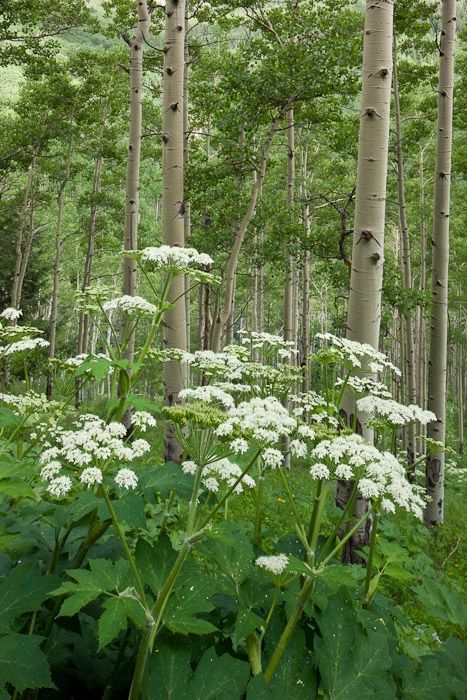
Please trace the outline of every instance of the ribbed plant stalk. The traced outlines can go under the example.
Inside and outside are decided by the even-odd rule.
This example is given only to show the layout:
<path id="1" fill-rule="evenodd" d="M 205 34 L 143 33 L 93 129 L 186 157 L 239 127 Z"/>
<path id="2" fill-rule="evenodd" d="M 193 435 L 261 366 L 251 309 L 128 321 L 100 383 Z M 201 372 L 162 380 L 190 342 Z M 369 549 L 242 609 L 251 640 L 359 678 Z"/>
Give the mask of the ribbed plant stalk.
<path id="1" fill-rule="evenodd" d="M 410 294 L 413 287 L 410 244 L 405 195 L 403 143 L 397 63 L 397 40 L 394 34 L 393 49 L 393 86 L 396 134 L 396 145 L 399 218 L 401 241 L 401 254 L 403 277 L 405 290 Z M 407 310 L 404 315 L 405 341 L 405 363 L 407 386 L 407 398 L 409 404 L 416 404 L 417 399 L 416 384 L 416 370 L 414 332 L 414 323 L 412 310 Z M 406 429 L 406 438 L 408 473 L 409 479 L 414 480 L 413 465 L 416 459 L 416 425 L 412 422 Z"/>
<path id="2" fill-rule="evenodd" d="M 351 273 L 347 321 L 347 337 L 351 340 L 366 343 L 378 350 L 381 313 L 381 296 L 384 254 L 384 234 L 391 88 L 393 27 L 393 1 L 389 0 L 382 3 L 366 0 L 363 51 L 362 84 L 357 175 Z M 365 526 L 355 533 L 343 553 L 343 562 L 361 561 L 356 552 L 367 544 L 369 533 L 366 521 Z M 336 495 L 336 503 L 343 509 L 353 488 L 345 482 L 339 482 Z M 356 498 L 354 513 L 361 520 L 369 504 L 359 493 Z M 356 414 L 354 400 L 349 391 L 344 397 L 343 408 L 347 415 Z M 361 415 L 358 422 L 365 437 L 373 442 L 373 431 L 366 425 L 365 416 Z M 368 367 L 362 367 L 362 373 L 367 376 L 374 376 Z"/>
<path id="3" fill-rule="evenodd" d="M 163 242 L 167 245 L 185 247 L 184 163 L 184 140 L 185 58 L 185 29 L 186 23 L 185 0 L 167 0 L 165 7 L 165 31 L 163 77 L 163 130 L 162 138 L 163 152 L 162 175 L 163 184 L 162 207 Z M 173 279 L 167 300 L 173 305 L 164 315 L 163 332 L 164 348 L 187 349 L 187 333 L 186 310 L 184 297 L 185 287 L 185 275 L 179 275 Z M 169 406 L 179 403 L 179 393 L 183 387 L 183 380 L 178 361 L 172 360 L 164 364 L 164 392 L 165 404 Z M 166 421 L 164 440 L 164 456 L 167 461 L 179 462 L 182 452 L 170 424 Z"/>
<path id="4" fill-rule="evenodd" d="M 364 598 L 364 604 L 368 605 L 371 599 L 370 594 L 370 588 L 372 577 L 374 556 L 376 547 L 377 527 L 378 529 L 379 513 L 374 513 L 370 539 L 370 540 L 365 583 Z"/>
<path id="5" fill-rule="evenodd" d="M 456 0 L 443 0 L 441 8 L 441 18 L 442 28 L 440 40 L 437 135 L 432 246 L 432 286 L 429 360 L 428 365 L 428 409 L 435 413 L 437 420 L 428 424 L 427 436 L 445 445 L 446 421 L 446 382 L 447 360 L 448 306 L 449 228 L 451 170 L 453 99 L 454 79 L 454 60 L 456 25 Z M 425 508 L 425 523 L 431 527 L 444 522 L 444 478 L 445 456 L 443 448 L 429 447 L 426 466 L 426 490 L 430 499 Z"/>

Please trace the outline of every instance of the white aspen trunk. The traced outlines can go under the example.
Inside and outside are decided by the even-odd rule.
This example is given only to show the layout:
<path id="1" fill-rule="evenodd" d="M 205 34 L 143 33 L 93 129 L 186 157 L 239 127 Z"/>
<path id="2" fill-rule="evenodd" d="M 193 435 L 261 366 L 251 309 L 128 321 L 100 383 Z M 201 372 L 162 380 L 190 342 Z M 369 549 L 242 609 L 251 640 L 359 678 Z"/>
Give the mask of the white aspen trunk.
<path id="1" fill-rule="evenodd" d="M 188 19 L 188 4 L 186 1 L 185 10 L 184 60 L 183 93 L 183 121 L 184 141 L 183 156 L 184 180 L 185 182 L 189 158 L 190 135 L 189 130 L 189 79 L 190 63 L 188 37 L 189 26 Z M 190 352 L 191 342 L 191 303 L 189 287 L 190 285 L 190 280 L 188 276 L 185 277 L 185 298 L 186 332 L 186 349 Z M 187 246 L 191 231 L 191 210 L 190 203 L 186 197 L 184 203 L 185 208 L 184 221 L 184 238 L 185 246 Z"/>
<path id="2" fill-rule="evenodd" d="M 146 0 L 137 0 L 138 26 L 133 36 L 127 40 L 130 52 L 130 65 L 129 72 L 130 88 L 129 111 L 129 129 L 125 195 L 124 244 L 124 250 L 136 250 L 138 245 L 139 194 L 142 127 L 143 60 L 145 41 L 149 35 L 150 19 Z M 124 256 L 123 263 L 123 295 L 135 296 L 137 289 L 137 264 L 135 260 Z M 130 361 L 130 368 L 134 358 L 135 336 L 135 322 L 127 317 L 124 322 L 122 332 L 127 341 L 124 356 Z"/>
<path id="3" fill-rule="evenodd" d="M 240 252 L 247 229 L 256 212 L 256 206 L 263 183 L 265 175 L 267 162 L 271 151 L 273 139 L 280 122 L 280 116 L 274 120 L 267 136 L 258 170 L 252 184 L 247 209 L 237 228 L 233 245 L 224 272 L 224 299 L 215 317 L 212 341 L 212 349 L 217 352 L 220 350 L 222 336 L 232 308 L 232 303 L 237 266 Z"/>
<path id="4" fill-rule="evenodd" d="M 419 305 L 417 310 L 418 316 L 418 333 L 417 384 L 418 391 L 417 396 L 417 402 L 424 410 L 426 407 L 426 330 L 424 305 Z M 427 143 L 420 151 L 419 179 L 420 195 L 420 271 L 419 289 L 422 299 L 425 295 L 426 283 L 426 235 L 425 212 L 425 193 L 424 170 L 424 152 L 428 145 Z M 425 442 L 423 438 L 426 434 L 426 426 L 420 426 L 420 433 L 421 437 L 418 446 L 418 454 L 425 454 Z"/>
<path id="5" fill-rule="evenodd" d="M 165 33 L 163 79 L 163 163 L 162 170 L 163 186 L 162 209 L 162 223 L 164 243 L 168 245 L 184 247 L 185 241 L 184 160 L 184 117 L 185 31 L 185 0 L 167 0 L 165 8 Z M 187 332 L 186 309 L 184 296 L 185 288 L 185 275 L 179 275 L 173 280 L 167 300 L 173 305 L 164 315 L 163 327 L 164 347 L 187 349 Z M 166 405 L 173 405 L 179 402 L 179 393 L 183 386 L 183 377 L 179 362 L 171 361 L 164 364 L 164 396 Z M 168 423 L 165 430 L 165 460 L 179 462 L 181 457 L 181 450 Z"/>
<path id="6" fill-rule="evenodd" d="M 24 190 L 22 203 L 20 211 L 20 215 L 18 233 L 16 244 L 15 259 L 15 268 L 13 277 L 10 304 L 12 308 L 19 309 L 19 305 L 18 292 L 22 266 L 23 256 L 23 238 L 26 225 L 26 220 L 30 196 L 33 186 L 36 163 L 36 155 L 34 154 L 32 158 L 28 173 L 26 185 Z"/>
<path id="7" fill-rule="evenodd" d="M 396 134 L 396 146 L 399 218 L 401 241 L 401 256 L 404 286 L 407 291 L 411 292 L 413 288 L 410 243 L 405 198 L 404 164 L 403 151 L 403 136 L 401 122 L 400 104 L 397 65 L 397 41 L 394 35 L 393 82 Z M 417 400 L 414 330 L 413 314 L 409 311 L 404 317 L 405 335 L 405 374 L 407 382 L 407 398 L 409 404 L 415 404 Z M 409 477 L 413 480 L 414 476 L 412 466 L 416 459 L 416 424 L 410 424 L 405 431 Z"/>
<path id="8" fill-rule="evenodd" d="M 464 456 L 464 366 L 463 343 L 464 337 L 463 334 L 457 343 L 456 381 L 456 402 L 458 406 L 458 449 L 459 455 Z M 460 331 L 462 327 L 462 286 L 458 287 L 458 308 L 457 327 Z"/>
<path id="9" fill-rule="evenodd" d="M 365 17 L 358 159 L 351 274 L 347 323 L 347 338 L 378 348 L 381 312 L 381 295 L 384 253 L 384 233 L 391 88 L 393 21 L 393 2 L 389 0 L 366 0 Z M 364 526 L 346 543 L 342 557 L 344 562 L 352 562 L 360 560 L 355 552 L 368 542 L 370 523 L 367 519 Z M 350 497 L 351 483 L 339 482 L 336 494 L 336 503 L 343 508 Z M 355 518 L 360 518 L 368 508 L 367 501 L 358 494 L 354 511 Z M 367 439 L 373 440 L 372 432 L 365 424 L 364 416 L 360 416 L 359 428 Z M 347 395 L 344 408 L 348 416 L 356 410 L 351 398 Z M 372 376 L 367 368 L 363 368 L 365 375 Z"/>
<path id="10" fill-rule="evenodd" d="M 56 350 L 56 339 L 57 323 L 58 301 L 60 282 L 61 258 L 63 240 L 62 239 L 62 228 L 64 205 L 64 195 L 66 186 L 70 178 L 72 149 L 73 145 L 73 135 L 71 129 L 68 139 L 68 144 L 64 176 L 59 186 L 57 194 L 57 216 L 54 242 L 55 252 L 52 282 L 52 290 L 50 310 L 49 353 L 49 361 L 54 359 Z M 50 400 L 52 396 L 53 387 L 52 382 L 52 373 L 50 369 L 47 373 L 46 386 L 46 396 Z"/>
<path id="11" fill-rule="evenodd" d="M 432 247 L 432 277 L 431 328 L 428 373 L 428 408 L 435 413 L 437 420 L 428 424 L 427 437 L 445 444 L 446 418 L 446 380 L 447 358 L 448 304 L 449 226 L 451 168 L 455 36 L 456 32 L 456 0 L 443 0 L 441 12 L 442 26 L 439 71 L 437 140 L 436 157 Z M 429 447 L 426 466 L 426 483 L 427 495 L 432 499 L 426 504 L 425 515 L 425 524 L 432 526 L 444 522 L 444 477 L 445 455 L 444 450 Z"/>
<path id="12" fill-rule="evenodd" d="M 295 271 L 294 258 L 290 251 L 290 241 L 286 241 L 285 260 L 286 264 L 284 286 L 284 326 L 283 333 L 285 341 L 290 341 L 294 340 L 294 281 Z M 287 206 L 292 212 L 295 194 L 295 139 L 294 116 L 293 107 L 286 112 L 287 146 Z"/>

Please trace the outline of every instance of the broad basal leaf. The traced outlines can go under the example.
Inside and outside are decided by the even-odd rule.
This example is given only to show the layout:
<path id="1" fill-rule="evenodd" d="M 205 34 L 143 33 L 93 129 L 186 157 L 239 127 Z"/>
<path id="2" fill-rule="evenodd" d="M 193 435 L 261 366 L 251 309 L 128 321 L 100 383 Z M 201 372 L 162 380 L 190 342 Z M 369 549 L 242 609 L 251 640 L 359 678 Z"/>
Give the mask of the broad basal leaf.
<path id="1" fill-rule="evenodd" d="M 191 475 L 183 473 L 179 465 L 172 462 L 167 462 L 161 467 L 155 467 L 151 469 L 147 469 L 143 475 L 140 484 L 142 489 L 151 489 L 158 492 L 162 498 L 168 498 L 171 491 L 175 491 L 178 496 L 183 499 L 188 500 L 192 493 L 194 477 Z"/>
<path id="2" fill-rule="evenodd" d="M 44 601 L 57 585 L 58 579 L 52 576 L 41 575 L 37 566 L 32 562 L 16 565 L 0 585 L 0 631 L 5 632 L 9 631 L 18 617 L 25 613 L 39 610 Z"/>
<path id="3" fill-rule="evenodd" d="M 159 593 L 177 557 L 177 553 L 173 549 L 170 539 L 165 535 L 161 535 L 155 544 L 151 544 L 142 538 L 138 540 L 135 551 L 135 556 L 136 562 L 145 583 L 149 585 L 154 593 Z"/>
<path id="4" fill-rule="evenodd" d="M 171 631 L 183 634 L 205 634 L 216 631 L 216 627 L 206 620 L 196 616 L 200 613 L 210 612 L 214 607 L 210 599 L 216 589 L 213 580 L 205 576 L 199 574 L 190 576 L 186 583 L 176 589 L 175 593 L 169 600 L 164 617 L 164 623 Z"/>
<path id="5" fill-rule="evenodd" d="M 246 662 L 234 658 L 226 653 L 218 657 L 214 649 L 210 648 L 203 655 L 189 684 L 187 697 L 191 699 L 208 700 L 240 700 L 245 690 L 250 673 L 250 665 Z"/>
<path id="6" fill-rule="evenodd" d="M 321 683 L 330 700 L 352 700 L 378 697 L 379 700 L 392 700 L 395 696 L 395 688 L 388 673 L 391 663 L 386 637 L 383 632 L 372 630 L 366 633 L 360 630 L 351 598 L 342 588 L 337 596 L 330 600 L 325 610 L 318 611 L 316 616 L 321 635 L 316 635 L 314 643 L 315 652 L 321 678 Z"/>
<path id="7" fill-rule="evenodd" d="M 33 635 L 10 634 L 4 637 L 0 637 L 0 688 L 4 687 L 5 683 L 9 683 L 20 693 L 29 688 L 54 688 L 47 659 L 40 647 L 43 638 Z"/>
<path id="8" fill-rule="evenodd" d="M 191 675 L 190 660 L 191 654 L 190 645 L 173 636 L 169 643 L 155 643 L 149 664 L 149 668 L 146 689 L 145 700 L 190 700 L 188 693 L 188 685 Z"/>

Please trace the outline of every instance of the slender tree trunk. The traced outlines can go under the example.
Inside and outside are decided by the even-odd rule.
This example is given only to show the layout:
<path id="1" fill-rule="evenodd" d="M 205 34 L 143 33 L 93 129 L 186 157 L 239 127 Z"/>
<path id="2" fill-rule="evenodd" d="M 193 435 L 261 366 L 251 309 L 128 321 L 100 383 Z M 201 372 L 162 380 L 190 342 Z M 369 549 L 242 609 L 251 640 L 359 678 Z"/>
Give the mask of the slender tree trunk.
<path id="1" fill-rule="evenodd" d="M 393 78 L 394 102 L 395 113 L 398 198 L 399 217 L 401 240 L 401 255 L 404 285 L 406 290 L 411 294 L 413 288 L 410 243 L 405 198 L 404 166 L 400 104 L 397 64 L 397 40 L 394 35 Z M 414 330 L 413 316 L 411 310 L 404 314 L 406 362 L 407 397 L 409 404 L 415 404 L 417 399 L 416 390 L 416 376 Z M 416 424 L 411 424 L 406 429 L 405 434 L 407 442 L 407 459 L 409 476 L 413 481 L 415 477 L 412 466 L 416 459 Z"/>
<path id="2" fill-rule="evenodd" d="M 418 389 L 417 400 L 418 405 L 425 409 L 426 407 L 426 337 L 425 308 L 424 304 L 426 285 L 426 234 L 425 211 L 425 193 L 424 170 L 424 154 L 427 144 L 420 149 L 419 183 L 420 189 L 420 271 L 419 289 L 422 302 L 418 307 L 418 347 L 417 370 L 417 385 Z M 420 426 L 421 438 L 419 442 L 418 452 L 422 455 L 425 451 L 425 442 L 423 438 L 426 433 L 426 426 Z"/>
<path id="3" fill-rule="evenodd" d="M 34 237 L 37 229 L 35 227 L 35 194 L 34 183 L 31 189 L 29 205 L 29 218 L 28 233 L 21 258 L 21 263 L 19 275 L 17 280 L 16 299 L 17 308 L 20 308 L 21 304 L 23 286 L 33 242 Z"/>
<path id="4" fill-rule="evenodd" d="M 163 174 L 162 222 L 164 243 L 173 246 L 184 247 L 185 238 L 184 167 L 184 118 L 185 16 L 185 0 L 167 0 L 165 8 L 165 34 L 163 80 Z M 174 280 L 169 291 L 168 301 L 173 305 L 164 315 L 163 335 L 165 347 L 187 349 L 187 330 L 185 298 L 185 277 L 179 274 Z M 183 377 L 178 361 L 171 361 L 164 364 L 164 380 L 165 402 L 169 406 L 179 402 L 179 393 L 183 386 Z M 181 450 L 168 423 L 165 434 L 165 460 L 179 462 L 181 455 Z"/>
<path id="5" fill-rule="evenodd" d="M 142 123 L 143 63 L 145 41 L 149 35 L 150 19 L 146 0 L 137 0 L 138 26 L 133 36 L 127 40 L 130 52 L 130 67 L 129 72 L 130 88 L 129 111 L 129 130 L 125 196 L 124 250 L 136 250 L 138 245 L 139 192 L 140 186 L 140 174 Z M 137 264 L 135 260 L 129 257 L 123 257 L 123 295 L 135 296 L 137 289 Z M 122 332 L 127 341 L 125 355 L 131 365 L 134 359 L 135 335 L 135 322 L 127 317 L 124 322 Z"/>
<path id="6" fill-rule="evenodd" d="M 365 18 L 358 160 L 352 259 L 347 326 L 347 338 L 369 344 L 377 350 L 379 346 L 379 336 L 381 312 L 381 295 L 383 266 L 385 213 L 392 61 L 393 3 L 389 0 L 367 0 Z M 369 520 L 347 543 L 343 552 L 343 562 L 359 561 L 356 551 L 368 542 L 370 525 Z M 349 498 L 350 488 L 349 483 L 339 482 L 336 495 L 336 503 L 344 508 Z M 353 515 L 359 519 L 368 507 L 366 500 L 358 494 Z M 360 428 L 367 439 L 372 440 L 374 436 L 362 416 L 358 416 Z M 344 407 L 348 417 L 356 409 L 351 398 L 347 395 Z M 367 367 L 362 370 L 368 376 L 373 376 Z"/>
<path id="7" fill-rule="evenodd" d="M 30 197 L 34 181 L 36 162 L 36 153 L 32 158 L 28 173 L 26 185 L 24 190 L 22 203 L 20 211 L 18 234 L 16 244 L 15 268 L 13 277 L 10 303 L 12 308 L 19 309 L 19 301 L 18 294 L 23 258 L 23 240 Z"/>
<path id="8" fill-rule="evenodd" d="M 437 420 L 428 425 L 427 436 L 445 444 L 446 418 L 446 380 L 447 358 L 448 302 L 449 228 L 453 100 L 454 76 L 454 58 L 456 23 L 456 0 L 443 0 L 441 12 L 442 22 L 438 99 L 438 118 L 432 246 L 432 279 L 431 328 L 428 375 L 428 408 L 435 413 Z M 431 500 L 427 503 L 425 511 L 425 523 L 434 526 L 444 521 L 444 475 L 445 457 L 444 450 L 429 447 L 426 466 L 426 485 L 427 493 Z"/>
<path id="9" fill-rule="evenodd" d="M 267 162 L 271 151 L 274 136 L 280 123 L 280 116 L 274 119 L 267 136 L 257 174 L 252 183 L 247 210 L 239 224 L 236 232 L 234 242 L 226 266 L 224 274 L 224 299 L 215 318 L 212 346 L 213 351 L 219 352 L 222 336 L 231 311 L 236 271 L 240 252 L 247 229 L 256 212 L 256 206 L 263 183 L 265 175 Z"/>
<path id="10" fill-rule="evenodd" d="M 103 132 L 103 126 L 99 143 L 99 153 L 96 158 L 94 172 L 91 199 L 91 206 L 87 232 L 87 246 L 84 269 L 81 287 L 82 294 L 85 294 L 91 280 L 92 269 L 94 253 L 96 230 L 96 221 L 98 209 L 98 197 L 100 190 L 100 182 L 103 163 L 103 159 L 100 152 L 102 144 Z M 81 311 L 79 318 L 78 339 L 78 355 L 87 352 L 89 327 L 89 315 Z"/>
<path id="11" fill-rule="evenodd" d="M 464 456 L 464 366 L 463 343 L 464 338 L 463 334 L 457 342 L 456 383 L 456 387 L 457 393 L 456 398 L 456 402 L 458 406 L 458 449 L 459 455 Z M 462 304 L 461 299 L 462 287 L 459 285 L 458 294 L 458 309 L 457 328 L 461 333 L 462 325 Z"/>
<path id="12" fill-rule="evenodd" d="M 294 257 L 291 252 L 290 240 L 286 242 L 285 259 L 286 264 L 284 286 L 284 329 L 283 333 L 285 341 L 290 341 L 294 340 L 294 280 L 295 272 Z M 294 111 L 291 107 L 286 113 L 287 143 L 287 205 L 291 211 L 293 209 L 295 194 L 295 140 Z"/>
<path id="13" fill-rule="evenodd" d="M 184 65 L 183 88 L 183 124 L 184 138 L 183 142 L 184 146 L 183 151 L 184 182 L 185 182 L 189 158 L 190 135 L 189 128 L 189 82 L 190 62 L 188 36 L 189 27 L 188 16 L 188 2 L 185 3 L 185 24 L 184 47 Z M 191 281 L 187 275 L 185 278 L 185 298 L 186 332 L 186 348 L 189 352 L 191 344 L 191 329 L 190 296 L 189 286 Z M 188 245 L 188 241 L 191 233 L 191 210 L 190 203 L 186 197 L 184 203 L 185 208 L 184 223 L 184 238 L 185 246 Z"/>
<path id="14" fill-rule="evenodd" d="M 64 176 L 59 186 L 57 194 L 57 215 L 54 244 L 55 248 L 55 252 L 52 283 L 52 290 L 50 314 L 49 349 L 49 361 L 55 358 L 56 344 L 57 318 L 61 263 L 62 242 L 62 226 L 64 206 L 64 195 L 66 186 L 70 178 L 73 140 L 73 135 L 70 127 Z M 46 383 L 46 396 L 50 401 L 53 389 L 51 368 L 48 369 Z"/>
<path id="15" fill-rule="evenodd" d="M 308 153 L 307 146 L 301 149 L 302 156 L 301 160 L 302 182 L 302 188 L 301 192 L 302 200 L 302 214 L 305 242 L 305 246 L 302 257 L 302 314 L 300 365 L 303 370 L 302 392 L 307 392 L 309 389 L 309 382 L 308 359 L 310 340 L 310 256 L 308 248 L 308 243 L 310 232 L 310 209 L 307 197 L 307 181 Z"/>

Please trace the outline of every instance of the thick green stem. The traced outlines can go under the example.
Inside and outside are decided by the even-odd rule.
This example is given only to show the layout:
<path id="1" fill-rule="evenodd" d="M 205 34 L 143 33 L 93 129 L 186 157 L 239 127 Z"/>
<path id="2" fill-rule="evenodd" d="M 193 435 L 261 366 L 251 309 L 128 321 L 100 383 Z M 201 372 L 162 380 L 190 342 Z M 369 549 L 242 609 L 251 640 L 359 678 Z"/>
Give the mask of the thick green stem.
<path id="1" fill-rule="evenodd" d="M 192 495 L 190 500 L 186 532 L 188 538 L 193 534 L 197 507 L 198 497 L 201 482 L 203 467 L 198 467 L 196 473 L 193 488 Z"/>
<path id="2" fill-rule="evenodd" d="M 260 674 L 262 670 L 261 649 L 261 641 L 255 632 L 247 636 L 246 641 L 248 659 L 249 659 L 253 675 L 256 676 Z"/>
<path id="3" fill-rule="evenodd" d="M 99 492 L 103 497 L 106 503 L 111 519 L 121 543 L 126 557 L 129 563 L 135 583 L 135 586 L 140 598 L 142 604 L 147 608 L 147 603 L 144 588 L 132 554 L 129 548 L 124 534 L 122 530 L 108 494 L 104 486 L 102 484 L 99 488 Z"/>
<path id="4" fill-rule="evenodd" d="M 364 603 L 366 605 L 370 602 L 370 598 L 369 593 L 372 575 L 373 564 L 374 556 L 376 545 L 376 539 L 378 524 L 379 517 L 379 513 L 375 512 L 373 519 L 370 541 L 365 584 Z"/>
<path id="5" fill-rule="evenodd" d="M 262 471 L 261 466 L 259 466 L 259 473 L 257 481 L 256 507 L 255 512 L 254 535 L 253 540 L 258 547 L 261 543 L 262 523 L 262 506 L 264 486 L 264 477 Z"/>
<path id="6" fill-rule="evenodd" d="M 321 505 L 322 497 L 323 483 L 323 479 L 320 479 L 317 484 L 313 507 L 308 530 L 308 542 L 310 543 L 310 547 L 313 551 L 312 539 L 313 540 L 316 529 L 316 525 L 318 517 L 318 513 Z"/>
<path id="7" fill-rule="evenodd" d="M 139 700 L 140 696 L 141 688 L 145 673 L 147 660 L 150 647 L 150 644 L 149 644 L 154 626 L 154 621 L 148 623 L 142 638 L 138 652 L 128 700 Z"/>
<path id="8" fill-rule="evenodd" d="M 324 557 L 329 550 L 339 532 L 347 517 L 349 512 L 353 511 L 353 507 L 355 502 L 357 491 L 357 482 L 355 482 L 352 492 L 349 499 L 346 504 L 337 523 L 329 536 L 325 545 L 321 553 L 318 562 Z"/>
<path id="9" fill-rule="evenodd" d="M 270 682 L 279 663 L 284 653 L 292 635 L 301 617 L 305 605 L 313 589 L 314 582 L 315 578 L 307 578 L 302 588 L 294 610 L 281 636 L 272 656 L 264 675 L 266 682 Z"/>
<path id="10" fill-rule="evenodd" d="M 346 534 L 340 542 L 336 546 L 326 558 L 320 564 L 321 568 L 322 567 L 326 566 L 329 561 L 335 556 L 350 538 L 361 526 L 370 515 L 372 511 L 372 505 L 368 510 L 355 524 Z"/>

